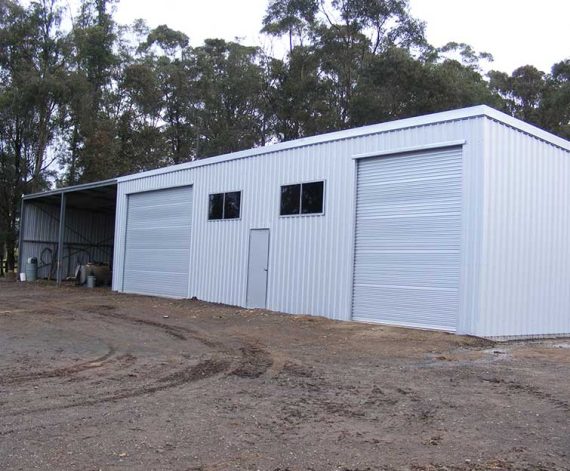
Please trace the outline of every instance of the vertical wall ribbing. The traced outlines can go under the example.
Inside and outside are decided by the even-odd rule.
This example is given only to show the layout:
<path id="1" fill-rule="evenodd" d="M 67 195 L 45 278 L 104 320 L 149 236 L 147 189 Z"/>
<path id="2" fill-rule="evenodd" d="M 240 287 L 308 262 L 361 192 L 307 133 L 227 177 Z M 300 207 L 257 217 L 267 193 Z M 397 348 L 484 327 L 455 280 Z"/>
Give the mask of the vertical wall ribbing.
<path id="1" fill-rule="evenodd" d="M 119 182 L 116 215 L 114 289 L 121 291 L 126 215 L 127 194 L 180 185 L 194 185 L 192 249 L 189 294 L 204 300 L 244 306 L 246 301 L 248 236 L 251 228 L 269 228 L 271 240 L 269 266 L 267 308 L 292 313 L 322 315 L 336 319 L 351 319 L 351 304 L 355 190 L 355 164 L 352 157 L 357 154 L 431 144 L 444 141 L 465 140 L 464 155 L 467 160 L 463 174 L 466 190 L 464 201 L 470 212 L 464 216 L 464 248 L 462 266 L 467 273 L 462 283 L 463 288 L 460 317 L 474 315 L 475 297 L 471 295 L 473 282 L 477 279 L 478 264 L 473 260 L 478 244 L 478 206 L 470 201 L 480 180 L 471 180 L 471 169 L 477 169 L 481 134 L 481 118 L 468 118 L 315 144 L 192 168 L 178 170 Z M 325 180 L 325 214 L 317 216 L 279 217 L 279 194 L 281 185 L 315 180 Z M 242 214 L 238 221 L 207 221 L 207 201 L 209 193 L 242 190 Z"/>
<path id="2" fill-rule="evenodd" d="M 477 335 L 493 337 L 529 336 L 570 333 L 570 152 L 540 140 L 496 121 L 487 119 L 486 127 L 488 134 L 485 164 L 486 168 L 484 245 L 482 256 L 482 268 L 481 319 L 475 331 Z"/>

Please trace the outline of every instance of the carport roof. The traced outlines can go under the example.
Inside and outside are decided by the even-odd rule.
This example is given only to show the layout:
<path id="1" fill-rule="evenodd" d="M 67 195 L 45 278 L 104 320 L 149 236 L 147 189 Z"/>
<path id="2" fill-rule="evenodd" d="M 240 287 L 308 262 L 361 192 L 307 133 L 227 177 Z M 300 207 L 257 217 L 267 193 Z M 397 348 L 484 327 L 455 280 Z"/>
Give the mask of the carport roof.
<path id="1" fill-rule="evenodd" d="M 117 179 L 110 179 L 102 181 L 67 187 L 49 191 L 36 193 L 22 196 L 24 201 L 58 205 L 60 204 L 62 194 L 66 194 L 66 207 L 100 211 L 115 210 L 116 202 Z"/>

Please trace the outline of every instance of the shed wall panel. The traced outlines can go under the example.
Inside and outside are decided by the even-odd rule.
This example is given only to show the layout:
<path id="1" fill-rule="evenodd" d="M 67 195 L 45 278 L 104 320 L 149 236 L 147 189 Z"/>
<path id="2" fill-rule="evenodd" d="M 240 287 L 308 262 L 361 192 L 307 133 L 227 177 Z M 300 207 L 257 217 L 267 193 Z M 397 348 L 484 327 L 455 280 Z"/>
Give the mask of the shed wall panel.
<path id="1" fill-rule="evenodd" d="M 570 334 L 570 152 L 550 144 L 491 119 L 485 119 L 486 146 L 485 154 L 485 214 L 481 280 L 481 315 L 473 332 L 477 335 L 492 337 L 538 336 L 553 334 Z"/>
<path id="2" fill-rule="evenodd" d="M 479 176 L 477 157 L 480 153 L 481 131 L 480 117 L 415 126 L 378 133 L 272 151 L 270 146 L 263 154 L 254 149 L 251 156 L 240 154 L 243 158 L 228 160 L 191 168 L 170 169 L 138 178 L 131 177 L 118 183 L 116 249 L 113 289 L 121 290 L 127 204 L 127 195 L 138 192 L 193 184 L 194 206 L 192 217 L 191 268 L 187 295 L 209 301 L 245 306 L 247 285 L 247 255 L 250 229 L 265 228 L 270 230 L 271 243 L 269 261 L 267 307 L 272 310 L 299 314 L 322 315 L 330 318 L 347 320 L 351 318 L 354 242 L 356 161 L 351 157 L 364 153 L 389 151 L 414 146 L 430 145 L 445 141 L 465 140 L 463 174 Z M 465 270 L 460 282 L 468 288 L 461 291 L 461 312 L 468 318 L 476 308 L 477 297 L 471 293 L 478 279 L 478 264 L 471 259 L 477 255 L 480 222 L 477 204 L 471 200 L 478 184 L 468 180 L 462 200 L 470 216 L 463 221 L 462 243 L 468 250 L 461 253 L 461 263 Z M 325 180 L 324 215 L 279 217 L 280 185 Z M 213 193 L 242 190 L 241 216 L 239 220 L 207 221 L 208 194 Z M 469 323 L 461 319 L 458 329 Z"/>

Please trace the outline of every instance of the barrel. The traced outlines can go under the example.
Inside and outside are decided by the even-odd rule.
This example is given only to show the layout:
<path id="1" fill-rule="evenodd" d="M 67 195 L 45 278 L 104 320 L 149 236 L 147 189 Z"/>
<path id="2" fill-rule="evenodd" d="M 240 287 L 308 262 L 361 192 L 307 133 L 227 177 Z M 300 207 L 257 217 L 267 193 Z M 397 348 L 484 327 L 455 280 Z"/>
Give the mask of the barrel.
<path id="1" fill-rule="evenodd" d="M 36 257 L 31 257 L 27 259 L 27 261 L 25 269 L 26 280 L 29 281 L 35 281 L 37 280 L 38 268 L 38 261 Z"/>
<path id="2" fill-rule="evenodd" d="M 96 282 L 96 278 L 94 275 L 90 275 L 88 276 L 87 277 L 87 288 L 95 288 Z"/>

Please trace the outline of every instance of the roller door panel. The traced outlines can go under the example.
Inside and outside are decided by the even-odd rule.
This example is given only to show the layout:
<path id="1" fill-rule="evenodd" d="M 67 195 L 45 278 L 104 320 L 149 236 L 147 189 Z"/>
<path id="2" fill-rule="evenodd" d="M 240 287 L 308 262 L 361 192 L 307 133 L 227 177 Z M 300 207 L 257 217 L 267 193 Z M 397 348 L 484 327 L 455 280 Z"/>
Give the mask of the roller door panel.
<path id="1" fill-rule="evenodd" d="M 353 300 L 353 317 L 356 320 L 448 330 L 455 331 L 459 304 L 462 196 L 462 174 L 461 147 L 410 154 L 364 159 L 358 163 L 357 201 Z"/>
<path id="2" fill-rule="evenodd" d="M 123 291 L 172 297 L 188 297 L 192 208 L 192 187 L 183 187 L 133 194 L 128 197 L 126 244 Z"/>

